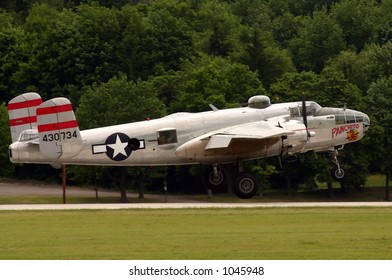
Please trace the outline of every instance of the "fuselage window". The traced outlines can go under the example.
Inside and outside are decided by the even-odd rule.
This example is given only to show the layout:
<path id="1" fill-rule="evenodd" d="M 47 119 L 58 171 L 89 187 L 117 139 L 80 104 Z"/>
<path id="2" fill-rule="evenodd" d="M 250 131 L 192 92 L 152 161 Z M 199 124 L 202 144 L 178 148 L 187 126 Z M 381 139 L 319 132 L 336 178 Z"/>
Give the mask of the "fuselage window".
<path id="1" fill-rule="evenodd" d="M 171 129 L 173 130 L 168 130 L 158 131 L 158 145 L 170 144 L 177 143 L 177 134 L 175 129 Z"/>

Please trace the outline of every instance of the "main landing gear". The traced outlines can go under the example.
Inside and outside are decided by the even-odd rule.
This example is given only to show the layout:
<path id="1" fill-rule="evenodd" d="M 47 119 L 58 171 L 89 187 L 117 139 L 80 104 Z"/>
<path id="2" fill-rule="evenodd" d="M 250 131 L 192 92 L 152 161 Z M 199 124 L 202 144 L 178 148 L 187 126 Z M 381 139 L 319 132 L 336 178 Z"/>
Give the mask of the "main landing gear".
<path id="1" fill-rule="evenodd" d="M 345 171 L 339 163 L 337 156 L 338 156 L 338 150 L 334 149 L 332 153 L 332 161 L 335 165 L 332 169 L 331 174 L 334 179 L 338 181 L 340 181 L 344 178 L 346 173 Z"/>
<path id="2" fill-rule="evenodd" d="M 238 162 L 238 168 L 239 172 L 229 172 L 235 174 L 229 174 L 226 168 L 214 164 L 211 166 L 207 167 L 204 173 L 204 183 L 206 187 L 216 192 L 225 190 L 228 188 L 230 181 L 232 184 L 232 189 L 235 194 L 239 197 L 243 199 L 248 199 L 254 196 L 257 192 L 260 186 L 260 184 L 256 176 L 250 173 L 243 172 L 243 166 L 242 162 Z"/>

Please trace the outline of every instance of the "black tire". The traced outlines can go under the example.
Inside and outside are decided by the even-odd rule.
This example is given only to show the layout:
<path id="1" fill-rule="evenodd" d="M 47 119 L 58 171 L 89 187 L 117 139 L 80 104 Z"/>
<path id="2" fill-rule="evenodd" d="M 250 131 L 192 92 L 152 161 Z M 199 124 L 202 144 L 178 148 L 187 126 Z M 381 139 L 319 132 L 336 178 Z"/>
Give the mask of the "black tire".
<path id="1" fill-rule="evenodd" d="M 334 180 L 339 181 L 343 180 L 345 176 L 346 172 L 345 171 L 341 166 L 339 171 L 339 168 L 336 166 L 332 168 L 331 174 Z"/>
<path id="2" fill-rule="evenodd" d="M 203 183 L 206 188 L 211 190 L 216 193 L 220 192 L 224 192 L 227 188 L 228 184 L 228 174 L 225 168 L 218 166 L 218 176 L 215 176 L 213 169 L 213 166 L 209 166 L 205 168 L 203 176 Z"/>
<path id="3" fill-rule="evenodd" d="M 233 192 L 239 197 L 243 199 L 248 199 L 253 197 L 257 192 L 260 186 L 260 184 L 257 178 L 257 177 L 252 174 L 248 173 L 240 173 L 236 178 L 233 187 Z"/>

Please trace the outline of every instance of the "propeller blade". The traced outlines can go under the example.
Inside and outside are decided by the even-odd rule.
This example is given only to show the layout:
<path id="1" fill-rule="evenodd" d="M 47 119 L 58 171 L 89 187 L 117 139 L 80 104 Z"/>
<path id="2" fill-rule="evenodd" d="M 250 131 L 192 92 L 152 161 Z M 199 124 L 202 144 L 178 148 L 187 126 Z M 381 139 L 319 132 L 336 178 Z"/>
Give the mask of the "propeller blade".
<path id="1" fill-rule="evenodd" d="M 303 122 L 305 126 L 307 134 L 307 137 L 310 138 L 310 135 L 311 137 L 309 130 L 308 132 L 307 116 L 306 101 L 306 97 L 304 93 L 302 93 L 302 112 Z"/>

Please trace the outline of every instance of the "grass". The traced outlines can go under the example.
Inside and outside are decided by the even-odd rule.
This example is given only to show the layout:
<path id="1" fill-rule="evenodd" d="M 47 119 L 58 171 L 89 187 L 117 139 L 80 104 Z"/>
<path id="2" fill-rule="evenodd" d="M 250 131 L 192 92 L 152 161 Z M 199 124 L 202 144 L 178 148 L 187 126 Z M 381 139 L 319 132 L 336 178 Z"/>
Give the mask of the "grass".
<path id="1" fill-rule="evenodd" d="M 299 208 L 292 209 L 278 208 L 268 209 L 214 209 L 154 210 L 46 211 L 0 211 L 0 259 L 189 259 L 392 259 L 392 208 Z"/>
<path id="2" fill-rule="evenodd" d="M 372 175 L 368 175 L 365 185 L 367 187 L 372 187 L 385 186 L 386 180 L 386 176 L 381 174 L 370 174 Z"/>

